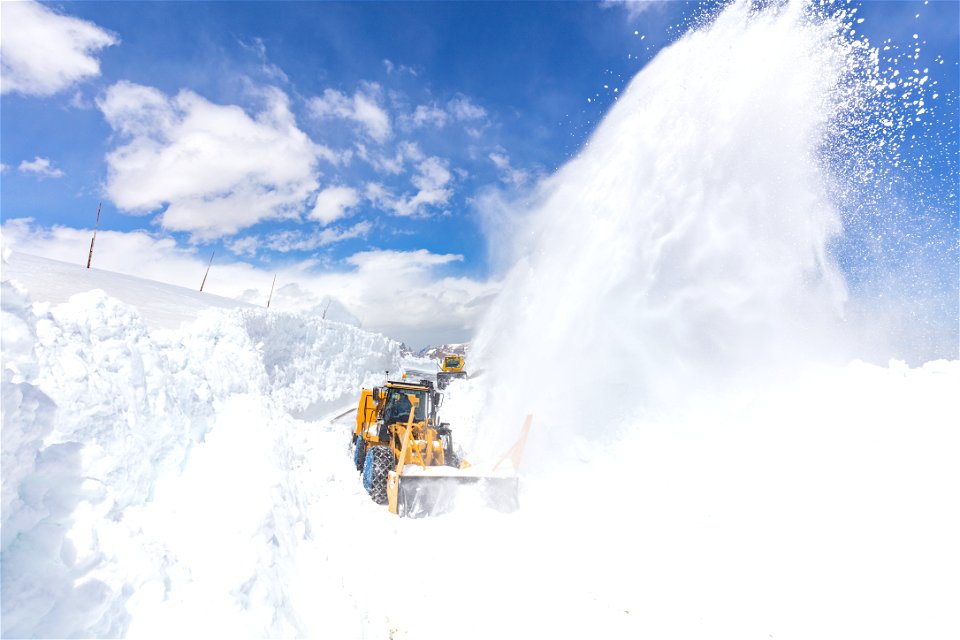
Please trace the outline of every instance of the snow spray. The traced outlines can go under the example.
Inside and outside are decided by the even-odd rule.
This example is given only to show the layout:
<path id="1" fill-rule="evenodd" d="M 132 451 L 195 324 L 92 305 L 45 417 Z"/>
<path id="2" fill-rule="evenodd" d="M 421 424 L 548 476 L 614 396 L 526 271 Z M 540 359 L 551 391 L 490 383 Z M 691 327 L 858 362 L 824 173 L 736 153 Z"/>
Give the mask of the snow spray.
<path id="1" fill-rule="evenodd" d="M 539 424 L 549 424 L 550 438 L 605 436 L 611 422 L 646 408 L 673 404 L 699 391 L 790 370 L 803 361 L 845 360 L 843 329 L 847 286 L 828 249 L 843 227 L 831 194 L 837 184 L 822 160 L 822 148 L 836 146 L 844 128 L 857 123 L 876 95 L 876 61 L 866 46 L 845 34 L 842 11 L 830 17 L 799 1 L 757 9 L 748 2 L 737 2 L 725 8 L 709 25 L 693 30 L 664 50 L 635 77 L 579 155 L 541 183 L 513 228 L 515 262 L 478 332 L 473 360 L 488 373 L 487 422 L 505 431 L 492 447 L 502 447 L 525 412 L 535 413 L 533 439 Z"/>

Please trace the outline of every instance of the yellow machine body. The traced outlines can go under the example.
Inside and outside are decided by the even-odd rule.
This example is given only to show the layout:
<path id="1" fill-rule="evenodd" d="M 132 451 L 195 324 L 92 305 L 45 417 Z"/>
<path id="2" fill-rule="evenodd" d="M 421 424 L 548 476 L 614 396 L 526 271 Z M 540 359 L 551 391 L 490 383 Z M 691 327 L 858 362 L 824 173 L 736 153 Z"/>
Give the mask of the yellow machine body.
<path id="1" fill-rule="evenodd" d="M 375 502 L 388 504 L 390 512 L 403 516 L 414 517 L 439 513 L 450 509 L 462 485 L 478 486 L 486 503 L 502 510 L 514 510 L 517 506 L 517 469 L 522 448 L 520 440 L 508 454 L 513 464 L 511 469 L 499 469 L 500 463 L 492 466 L 473 466 L 460 458 L 453 448 L 451 428 L 445 423 L 437 423 L 437 408 L 442 397 L 428 380 L 418 382 L 390 381 L 383 387 L 361 391 L 354 434 L 354 460 L 362 475 L 364 486 Z M 529 417 L 521 439 L 525 441 L 529 423 Z"/>
<path id="2" fill-rule="evenodd" d="M 465 363 L 464 356 L 457 354 L 447 354 L 440 361 L 440 370 L 436 375 L 437 387 L 442 390 L 453 380 L 467 377 L 467 373 L 464 369 Z"/>
<path id="3" fill-rule="evenodd" d="M 459 372 L 463 371 L 464 364 L 464 360 L 463 356 L 454 354 L 444 356 L 441 362 L 441 370 L 445 372 Z"/>

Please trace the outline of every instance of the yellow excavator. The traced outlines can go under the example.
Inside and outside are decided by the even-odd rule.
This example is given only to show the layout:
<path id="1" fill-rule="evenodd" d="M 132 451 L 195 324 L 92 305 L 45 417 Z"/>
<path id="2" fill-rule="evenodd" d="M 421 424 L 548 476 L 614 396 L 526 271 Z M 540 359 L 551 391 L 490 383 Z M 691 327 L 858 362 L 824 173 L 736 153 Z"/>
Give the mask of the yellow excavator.
<path id="1" fill-rule="evenodd" d="M 502 511 L 518 509 L 518 468 L 532 417 L 527 417 L 520 439 L 494 465 L 472 465 L 462 458 L 454 446 L 450 424 L 437 422 L 437 410 L 442 402 L 442 395 L 428 379 L 417 381 L 389 381 L 382 387 L 361 390 L 354 433 L 354 463 L 361 474 L 363 486 L 375 502 L 388 505 L 389 511 L 402 517 L 419 517 L 444 513 L 454 507 L 459 493 L 467 486 L 486 505 Z"/>

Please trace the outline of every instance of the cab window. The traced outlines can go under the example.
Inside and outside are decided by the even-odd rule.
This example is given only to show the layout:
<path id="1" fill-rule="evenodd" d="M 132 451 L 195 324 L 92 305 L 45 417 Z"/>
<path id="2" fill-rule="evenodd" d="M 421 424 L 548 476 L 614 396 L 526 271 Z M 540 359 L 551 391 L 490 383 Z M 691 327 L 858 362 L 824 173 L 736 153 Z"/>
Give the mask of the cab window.
<path id="1" fill-rule="evenodd" d="M 420 399 L 414 415 L 414 421 L 418 422 L 425 420 L 426 410 L 426 400 L 425 391 L 393 389 L 389 389 L 384 410 L 384 418 L 387 423 L 400 422 L 406 422 L 409 417 L 411 405 L 407 395 L 412 395 Z"/>

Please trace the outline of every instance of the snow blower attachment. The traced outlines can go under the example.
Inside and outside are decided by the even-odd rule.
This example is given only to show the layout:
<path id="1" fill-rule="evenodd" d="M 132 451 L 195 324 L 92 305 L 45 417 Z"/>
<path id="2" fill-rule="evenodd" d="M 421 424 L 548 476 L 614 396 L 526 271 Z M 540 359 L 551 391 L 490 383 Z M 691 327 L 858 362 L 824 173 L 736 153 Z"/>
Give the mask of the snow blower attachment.
<path id="1" fill-rule="evenodd" d="M 474 466 L 459 457 L 453 446 L 451 429 L 447 423 L 436 424 L 436 412 L 442 398 L 428 379 L 415 383 L 391 381 L 382 388 L 361 391 L 354 437 L 354 462 L 362 473 L 363 485 L 375 503 L 389 505 L 390 512 L 407 517 L 419 517 L 443 513 L 468 499 L 504 512 L 518 509 L 518 468 L 532 417 L 527 417 L 520 439 L 496 464 Z"/>

